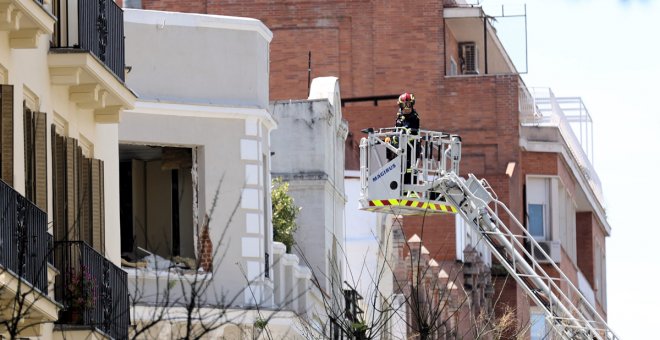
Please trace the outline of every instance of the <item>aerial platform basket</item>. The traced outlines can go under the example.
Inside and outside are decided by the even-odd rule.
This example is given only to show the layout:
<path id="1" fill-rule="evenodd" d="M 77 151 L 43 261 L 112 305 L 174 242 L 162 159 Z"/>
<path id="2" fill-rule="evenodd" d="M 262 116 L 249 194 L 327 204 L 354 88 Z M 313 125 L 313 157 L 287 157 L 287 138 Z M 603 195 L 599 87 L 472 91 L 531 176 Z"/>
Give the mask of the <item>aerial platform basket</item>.
<path id="1" fill-rule="evenodd" d="M 360 208 L 364 210 L 402 215 L 445 214 L 456 214 L 456 207 L 450 204 L 440 192 L 434 190 L 434 181 L 449 172 L 458 174 L 461 150 L 461 140 L 459 136 L 434 131 L 420 130 L 416 133 L 404 128 L 384 128 L 377 131 L 367 130 L 368 136 L 362 139 L 360 145 L 360 157 L 361 187 Z"/>
<path id="2" fill-rule="evenodd" d="M 461 140 L 459 136 L 430 131 L 420 131 L 414 134 L 404 128 L 388 128 L 377 131 L 368 131 L 368 137 L 361 140 L 360 149 L 361 183 L 360 209 L 400 215 L 457 213 L 475 232 L 480 234 L 494 256 L 535 304 L 545 312 L 546 322 L 554 329 L 548 336 L 568 340 L 616 340 L 620 339 L 577 287 L 574 281 L 566 275 L 504 203 L 500 202 L 487 181 L 478 179 L 471 173 L 466 180 L 458 175 L 461 155 Z M 499 217 L 498 208 L 516 228 L 514 233 Z"/>

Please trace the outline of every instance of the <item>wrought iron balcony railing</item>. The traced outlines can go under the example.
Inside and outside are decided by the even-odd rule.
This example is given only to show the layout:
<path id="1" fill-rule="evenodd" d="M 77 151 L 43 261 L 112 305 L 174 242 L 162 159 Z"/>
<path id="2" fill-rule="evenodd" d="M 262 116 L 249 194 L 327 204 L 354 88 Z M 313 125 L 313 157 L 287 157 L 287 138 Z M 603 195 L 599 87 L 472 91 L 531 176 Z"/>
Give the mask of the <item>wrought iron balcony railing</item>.
<path id="1" fill-rule="evenodd" d="M 90 52 L 109 68 L 118 78 L 124 81 L 125 54 L 124 41 L 123 10 L 112 0 L 54 0 L 53 13 L 58 18 L 53 39 L 53 48 L 67 48 L 78 49 Z"/>
<path id="2" fill-rule="evenodd" d="M 55 266 L 60 272 L 55 283 L 55 299 L 64 305 L 64 310 L 60 312 L 59 324 L 88 326 L 98 329 L 114 339 L 124 339 L 128 338 L 129 322 L 129 301 L 127 281 L 127 273 L 115 265 L 83 241 L 64 241 L 55 243 L 54 255 L 55 259 Z"/>
<path id="3" fill-rule="evenodd" d="M 48 291 L 47 265 L 48 253 L 47 214 L 4 182 L 0 180 L 0 266 L 2 271 L 9 271 L 21 278 L 44 294 Z"/>

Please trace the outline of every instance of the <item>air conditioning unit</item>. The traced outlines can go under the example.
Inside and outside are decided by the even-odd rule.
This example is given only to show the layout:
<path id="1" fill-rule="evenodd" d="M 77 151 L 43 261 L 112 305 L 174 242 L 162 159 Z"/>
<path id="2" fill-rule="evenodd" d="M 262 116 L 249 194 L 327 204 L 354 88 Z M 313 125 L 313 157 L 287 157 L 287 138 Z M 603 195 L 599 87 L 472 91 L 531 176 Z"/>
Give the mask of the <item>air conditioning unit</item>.
<path id="1" fill-rule="evenodd" d="M 561 261 L 561 243 L 558 241 L 538 241 L 538 246 L 533 246 L 534 250 L 533 248 L 530 252 L 534 257 L 537 262 L 542 263 L 550 263 L 550 261 L 557 263 Z M 544 255 L 540 248 L 549 256 L 550 260 Z"/>
<path id="2" fill-rule="evenodd" d="M 459 50 L 459 54 L 461 66 L 461 74 L 479 74 L 478 65 L 479 67 L 478 54 L 478 50 L 477 46 L 475 42 L 462 42 L 458 44 Z"/>

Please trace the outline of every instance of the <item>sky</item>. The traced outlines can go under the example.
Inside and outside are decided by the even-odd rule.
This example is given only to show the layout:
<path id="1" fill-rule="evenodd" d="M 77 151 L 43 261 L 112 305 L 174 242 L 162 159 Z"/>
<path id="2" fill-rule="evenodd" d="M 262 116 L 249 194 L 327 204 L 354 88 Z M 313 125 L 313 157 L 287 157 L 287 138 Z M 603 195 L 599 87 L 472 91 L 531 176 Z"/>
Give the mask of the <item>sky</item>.
<path id="1" fill-rule="evenodd" d="M 556 96 L 581 97 L 593 119 L 594 139 L 594 165 L 602 183 L 607 217 L 613 232 L 607 241 L 607 269 L 608 323 L 622 339 L 642 339 L 657 338 L 657 313 L 660 308 L 660 235 L 660 185 L 658 173 L 660 169 L 660 107 L 656 101 L 660 98 L 660 47 L 658 43 L 660 32 L 660 0 L 611 0 L 501 1 L 486 0 L 480 2 L 489 14 L 500 14 L 502 3 L 506 8 L 521 8 L 520 4 L 526 3 L 528 60 L 527 71 L 523 78 L 528 87 L 550 87 Z M 525 71 L 524 58 L 517 58 L 523 61 L 519 70 Z"/>

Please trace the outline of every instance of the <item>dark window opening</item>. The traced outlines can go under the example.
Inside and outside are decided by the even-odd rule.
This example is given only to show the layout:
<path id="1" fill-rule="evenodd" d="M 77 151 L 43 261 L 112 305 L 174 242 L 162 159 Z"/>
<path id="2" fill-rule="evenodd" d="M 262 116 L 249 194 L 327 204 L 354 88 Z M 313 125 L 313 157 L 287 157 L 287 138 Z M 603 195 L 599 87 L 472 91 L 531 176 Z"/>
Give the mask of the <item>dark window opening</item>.
<path id="1" fill-rule="evenodd" d="M 192 148 L 120 144 L 119 148 L 120 164 L 120 212 L 122 257 L 130 262 L 138 263 L 146 256 L 155 255 L 174 262 L 179 266 L 196 267 L 194 240 L 193 213 Z"/>

